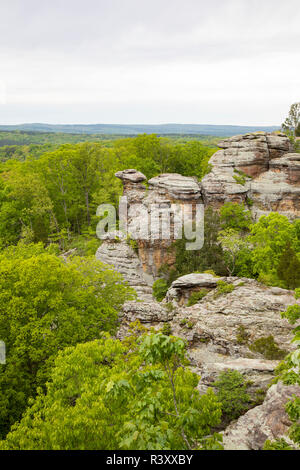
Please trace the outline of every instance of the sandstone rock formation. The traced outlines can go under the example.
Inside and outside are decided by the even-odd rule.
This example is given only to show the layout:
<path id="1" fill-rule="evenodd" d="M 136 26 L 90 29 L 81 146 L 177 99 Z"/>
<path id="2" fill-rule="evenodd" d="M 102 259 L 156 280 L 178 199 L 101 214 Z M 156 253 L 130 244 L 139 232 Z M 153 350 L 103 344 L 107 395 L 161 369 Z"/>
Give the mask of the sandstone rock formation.
<path id="1" fill-rule="evenodd" d="M 282 438 L 289 441 L 286 434 L 291 423 L 285 409 L 286 403 L 291 399 L 293 395 L 300 397 L 300 386 L 286 386 L 281 383 L 277 383 L 276 385 L 272 385 L 268 391 L 263 404 L 252 409 L 242 416 L 235 422 L 229 425 L 223 435 L 223 442 L 225 450 L 261 450 L 266 440 L 274 440 Z"/>
<path id="2" fill-rule="evenodd" d="M 217 287 L 217 282 L 226 279 L 221 277 L 218 278 L 210 274 L 204 273 L 192 273 L 181 277 L 175 280 L 168 291 L 166 297 L 167 302 L 174 301 L 182 305 L 186 305 L 192 293 L 198 291 L 202 289 L 210 290 Z"/>
<path id="3" fill-rule="evenodd" d="M 196 206 L 200 204 L 218 209 L 226 202 L 245 203 L 251 210 L 254 218 L 258 219 L 261 215 L 276 211 L 292 219 L 300 216 L 300 154 L 290 153 L 292 150 L 290 142 L 286 135 L 281 133 L 271 134 L 263 132 L 236 136 L 219 142 L 221 149 L 210 158 L 211 170 L 200 182 L 194 177 L 188 177 L 177 174 L 162 174 L 149 180 L 146 188 L 146 177 L 138 171 L 131 169 L 117 172 L 115 176 L 122 180 L 124 188 L 124 195 L 127 199 L 126 213 L 129 232 L 137 242 L 139 258 L 144 271 L 155 279 L 161 276 L 159 272 L 162 265 L 172 266 L 175 256 L 169 248 L 180 231 L 180 217 L 183 212 L 191 219 L 195 216 Z M 170 221 L 170 234 L 162 224 L 162 220 Z"/>
<path id="4" fill-rule="evenodd" d="M 289 153 L 270 161 L 269 170 L 261 175 L 250 183 L 250 188 L 249 195 L 253 202 L 253 206 L 252 211 L 257 220 L 262 215 L 266 215 L 270 212 L 278 212 L 286 216 L 290 219 L 298 218 L 300 215 L 300 154 Z"/>
<path id="5" fill-rule="evenodd" d="M 260 387 L 265 387 L 271 378 L 278 361 L 264 359 L 263 355 L 250 351 L 249 346 L 259 338 L 265 338 L 272 335 L 279 348 L 285 351 L 290 351 L 295 348 L 291 344 L 293 327 L 285 319 L 281 319 L 280 312 L 286 310 L 287 306 L 295 304 L 295 299 L 292 291 L 265 286 L 252 279 L 231 277 L 223 278 L 216 278 L 208 274 L 193 274 L 177 279 L 171 286 L 166 297 L 166 302 L 172 302 L 175 308 L 176 313 L 171 321 L 172 333 L 185 339 L 189 342 L 190 348 L 189 353 L 195 368 L 202 378 L 202 384 L 210 385 L 221 371 L 229 368 L 237 370 L 245 374 Z M 188 307 L 182 303 L 182 298 L 187 299 L 190 294 L 196 287 L 209 289 L 207 295 L 195 305 Z M 234 287 L 232 292 L 219 295 L 215 285 L 221 279 Z"/>
<path id="6" fill-rule="evenodd" d="M 146 178 L 141 173 L 134 170 L 126 170 L 115 174 L 122 180 L 124 187 L 124 195 L 127 199 L 127 230 L 137 242 L 139 258 L 142 264 L 144 272 L 155 278 L 159 277 L 159 269 L 163 264 L 172 265 L 174 261 L 174 255 L 167 250 L 177 236 L 180 227 L 182 210 L 187 218 L 191 219 L 195 210 L 196 204 L 202 201 L 200 185 L 196 178 L 183 176 L 178 174 L 163 174 L 149 180 L 147 189 L 142 183 Z"/>
<path id="7" fill-rule="evenodd" d="M 272 378 L 279 361 L 267 359 L 262 355 L 249 349 L 252 343 L 258 339 L 273 336 L 278 348 L 287 352 L 292 351 L 295 347 L 291 345 L 293 327 L 286 320 L 281 318 L 280 312 L 296 302 L 292 291 L 277 288 L 267 287 L 251 279 L 231 277 L 223 278 L 216 278 L 209 274 L 193 274 L 182 277 L 173 282 L 164 301 L 159 303 L 147 296 L 142 302 L 129 302 L 124 305 L 119 333 L 119 337 L 125 336 L 132 321 L 139 320 L 147 327 L 162 328 L 165 322 L 168 322 L 174 335 L 184 338 L 187 342 L 189 347 L 189 356 L 194 369 L 201 377 L 201 386 L 210 387 L 222 370 L 233 369 L 240 372 L 253 382 L 253 391 L 260 388 L 266 389 Z M 205 288 L 208 292 L 202 300 L 190 307 L 186 307 L 186 301 L 191 293 L 198 288 Z M 217 283 L 220 279 L 231 284 L 234 288 L 232 292 L 219 295 L 217 289 Z"/>
<path id="8" fill-rule="evenodd" d="M 122 274 L 125 281 L 136 290 L 139 298 L 152 300 L 152 287 L 153 279 L 144 272 L 140 260 L 122 232 L 117 231 L 108 233 L 103 237 L 103 241 L 96 253 L 96 258 L 103 263 L 114 267 L 118 272 Z"/>
<path id="9" fill-rule="evenodd" d="M 296 347 L 291 344 L 293 327 L 279 313 L 296 302 L 292 291 L 265 286 L 252 279 L 229 277 L 217 278 L 209 273 L 192 273 L 175 280 L 168 291 L 165 300 L 159 304 L 152 297 L 152 285 L 154 280 L 161 277 L 160 268 L 165 264 L 171 267 L 174 262 L 174 254 L 169 248 L 177 236 L 179 214 L 177 210 L 184 212 L 191 220 L 199 203 L 218 209 L 223 203 L 229 201 L 248 204 L 255 218 L 276 210 L 292 219 L 300 216 L 300 155 L 292 153 L 289 140 L 284 134 L 269 134 L 260 132 L 230 138 L 220 143 L 221 149 L 211 157 L 212 171 L 199 182 L 193 177 L 186 177 L 176 174 L 163 174 L 149 180 L 147 184 L 143 174 L 133 169 L 121 171 L 115 175 L 123 181 L 128 230 L 135 242 L 131 243 L 122 231 L 106 234 L 96 256 L 100 261 L 115 267 L 129 284 L 136 289 L 139 298 L 138 302 L 128 302 L 124 305 L 118 337 L 125 337 L 131 322 L 138 320 L 148 327 L 160 329 L 168 322 L 172 334 L 186 339 L 192 367 L 201 377 L 200 390 L 204 391 L 211 386 L 222 370 L 231 369 L 239 371 L 253 383 L 250 394 L 260 389 L 267 390 L 279 360 L 269 359 L 249 348 L 257 339 L 273 336 L 279 349 L 290 352 Z M 224 438 L 226 448 L 260 449 L 267 438 L 281 437 L 289 424 L 283 409 L 283 402 L 287 399 L 288 388 L 277 385 L 271 388 L 263 405 L 248 412 L 226 430 Z M 187 306 L 190 295 L 201 290 L 204 297 L 191 307 Z M 170 221 L 170 232 L 161 237 L 161 217 Z M 218 290 L 219 280 L 234 286 L 231 292 L 223 293 Z"/>
<path id="10" fill-rule="evenodd" d="M 251 211 L 256 219 L 272 211 L 276 211 L 292 219 L 300 216 L 299 197 L 300 193 L 299 180 L 299 169 L 300 161 L 299 154 L 293 154 L 291 144 L 285 134 L 270 134 L 261 132 L 240 136 L 236 136 L 220 142 L 219 146 L 223 149 L 215 153 L 210 160 L 212 171 L 204 177 L 201 183 L 203 199 L 205 204 L 218 208 L 226 201 L 251 204 Z"/>

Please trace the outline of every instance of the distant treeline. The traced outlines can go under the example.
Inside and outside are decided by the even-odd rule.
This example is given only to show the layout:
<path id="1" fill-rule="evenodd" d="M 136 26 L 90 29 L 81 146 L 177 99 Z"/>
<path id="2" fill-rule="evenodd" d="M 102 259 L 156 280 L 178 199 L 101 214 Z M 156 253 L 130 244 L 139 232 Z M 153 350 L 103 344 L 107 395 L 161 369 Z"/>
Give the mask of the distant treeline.
<path id="1" fill-rule="evenodd" d="M 175 134 L 180 135 L 186 135 L 229 136 L 257 131 L 264 131 L 271 132 L 279 129 L 279 126 L 249 126 L 227 125 L 211 125 L 189 124 L 175 124 L 147 125 L 121 125 L 113 124 L 65 125 L 57 125 L 38 123 L 26 124 L 6 126 L 0 126 L 0 130 L 7 131 L 19 130 L 22 131 L 34 131 L 51 133 L 56 132 L 64 133 L 87 134 L 95 134 L 131 135 L 146 134 L 171 135 Z"/>
<path id="2" fill-rule="evenodd" d="M 67 144 L 75 144 L 87 142 L 98 142 L 108 148 L 112 148 L 115 141 L 122 139 L 125 136 L 118 135 L 82 134 L 60 133 L 32 131 L 13 131 L 9 132 L 0 130 L 0 163 L 12 159 L 23 161 L 28 157 L 34 158 L 38 158 L 44 153 L 48 151 L 57 149 L 60 145 Z M 170 134 L 168 138 L 170 142 L 184 144 L 193 141 L 200 141 L 203 145 L 214 149 L 219 141 L 219 137 L 209 136 L 184 135 Z M 137 137 L 134 135 L 130 136 L 126 136 L 126 138 Z"/>

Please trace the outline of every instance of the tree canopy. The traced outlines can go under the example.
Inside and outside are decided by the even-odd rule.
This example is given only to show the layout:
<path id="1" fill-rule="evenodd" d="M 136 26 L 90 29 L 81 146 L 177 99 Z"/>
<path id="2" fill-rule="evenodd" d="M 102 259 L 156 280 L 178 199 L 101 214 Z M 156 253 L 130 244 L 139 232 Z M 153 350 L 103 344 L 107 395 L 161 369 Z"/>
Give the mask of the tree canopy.
<path id="1" fill-rule="evenodd" d="M 20 423 L 15 425 L 7 436 L 6 440 L 0 443 L 0 449 L 49 449 L 53 450 L 68 449 L 95 449 L 176 450 L 210 448 L 221 448 L 221 437 L 213 434 L 209 436 L 211 427 L 218 424 L 221 416 L 221 406 L 211 389 L 202 397 L 197 389 L 199 377 L 186 368 L 185 345 L 181 339 L 157 333 L 140 335 L 141 331 L 136 327 L 136 334 L 122 341 L 112 339 L 106 334 L 97 340 L 67 348 L 59 352 L 46 387 L 46 395 L 41 390 L 26 412 Z"/>
<path id="2" fill-rule="evenodd" d="M 48 377 L 50 367 L 57 352 L 70 345 L 93 340 L 100 337 L 103 331 L 114 332 L 118 323 L 118 313 L 125 300 L 134 298 L 133 290 L 123 284 L 121 275 L 106 267 L 93 258 L 74 258 L 66 262 L 40 245 L 10 247 L 0 254 L 0 337 L 5 342 L 8 353 L 6 364 L 0 366 L 0 420 L 1 424 L 0 431 L 3 435 L 14 421 L 20 417 L 26 406 L 27 399 L 35 394 L 36 388 L 44 385 Z"/>

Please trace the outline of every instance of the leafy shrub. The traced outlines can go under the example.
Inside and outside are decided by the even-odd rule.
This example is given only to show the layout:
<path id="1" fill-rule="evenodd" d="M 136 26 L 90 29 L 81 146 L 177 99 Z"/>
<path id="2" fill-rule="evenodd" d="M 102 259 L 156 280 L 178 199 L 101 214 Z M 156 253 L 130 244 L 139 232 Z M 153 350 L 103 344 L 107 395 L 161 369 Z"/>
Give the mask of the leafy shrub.
<path id="1" fill-rule="evenodd" d="M 166 321 L 161 329 L 161 332 L 163 335 L 170 336 L 172 332 L 171 326 L 170 323 L 167 322 Z"/>
<path id="2" fill-rule="evenodd" d="M 250 197 L 246 196 L 246 203 L 249 208 L 251 208 L 253 206 L 254 202 Z"/>
<path id="3" fill-rule="evenodd" d="M 290 243 L 288 243 L 282 254 L 279 260 L 279 263 L 277 269 L 277 274 L 280 280 L 284 281 L 284 287 L 287 287 L 289 289 L 294 289 L 300 286 L 300 262 L 296 253 L 294 249 L 292 248 Z"/>
<path id="4" fill-rule="evenodd" d="M 220 374 L 217 379 L 212 385 L 217 389 L 217 396 L 221 404 L 223 417 L 226 421 L 230 421 L 236 419 L 248 409 L 251 402 L 251 397 L 247 393 L 247 383 L 244 379 L 243 375 L 234 370 L 228 369 Z"/>
<path id="5" fill-rule="evenodd" d="M 239 231 L 246 231 L 249 229 L 252 219 L 251 212 L 242 204 L 234 203 L 230 202 L 226 202 L 220 209 L 220 218 L 222 225 L 222 229 L 233 229 Z"/>
<path id="6" fill-rule="evenodd" d="M 271 334 L 270 336 L 260 338 L 255 341 L 250 345 L 249 344 L 249 349 L 253 352 L 259 353 L 269 360 L 277 360 L 282 359 L 287 355 L 287 351 L 283 350 L 280 349 L 274 340 L 274 338 Z"/>
<path id="7" fill-rule="evenodd" d="M 238 344 L 247 344 L 250 334 L 247 332 L 246 328 L 242 325 L 240 325 L 237 330 L 236 339 L 236 340 Z"/>
<path id="8" fill-rule="evenodd" d="M 137 241 L 133 239 L 129 236 L 127 236 L 126 242 L 133 250 L 137 255 L 138 253 L 138 245 Z"/>
<path id="9" fill-rule="evenodd" d="M 245 184 L 247 180 L 247 175 L 241 171 L 234 169 L 234 173 L 233 177 L 237 183 L 241 185 L 245 185 Z"/>
<path id="10" fill-rule="evenodd" d="M 232 292 L 234 290 L 235 286 L 224 281 L 218 281 L 217 284 L 217 288 L 215 292 L 214 298 L 217 298 L 221 296 L 221 295 L 225 295 Z"/>
<path id="11" fill-rule="evenodd" d="M 153 295 L 157 301 L 161 302 L 164 298 L 167 292 L 168 288 L 168 284 L 166 280 L 164 279 L 159 279 L 155 281 L 153 285 Z"/>
<path id="12" fill-rule="evenodd" d="M 263 450 L 273 451 L 276 450 L 292 450 L 294 449 L 290 446 L 288 444 L 283 438 L 277 440 L 272 442 L 269 440 L 266 441 L 264 445 Z"/>
<path id="13" fill-rule="evenodd" d="M 287 318 L 290 323 L 293 324 L 300 318 L 300 305 L 296 304 L 295 305 L 289 306 L 285 312 L 281 312 L 281 317 L 283 318 Z"/>
<path id="14" fill-rule="evenodd" d="M 204 298 L 208 293 L 210 291 L 207 289 L 201 289 L 201 290 L 193 292 L 190 297 L 187 304 L 188 307 L 194 305 Z"/>
<path id="15" fill-rule="evenodd" d="M 180 321 L 180 325 L 184 327 L 184 326 L 189 329 L 192 329 L 194 325 L 194 323 L 193 322 L 188 320 L 188 319 L 185 318 Z"/>

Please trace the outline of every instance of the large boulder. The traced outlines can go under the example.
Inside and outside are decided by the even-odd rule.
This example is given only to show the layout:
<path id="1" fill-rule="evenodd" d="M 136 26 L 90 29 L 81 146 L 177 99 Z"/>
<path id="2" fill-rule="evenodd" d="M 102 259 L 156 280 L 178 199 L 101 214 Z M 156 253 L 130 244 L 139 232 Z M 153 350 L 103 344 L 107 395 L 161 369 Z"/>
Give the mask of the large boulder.
<path id="1" fill-rule="evenodd" d="M 195 177 L 188 177 L 173 173 L 169 173 L 167 174 L 161 174 L 158 176 L 153 178 L 148 181 L 150 191 L 153 191 L 160 195 L 162 194 L 166 196 L 171 200 L 176 200 L 189 201 L 187 200 L 196 201 L 201 198 L 201 187 L 199 183 Z"/>

